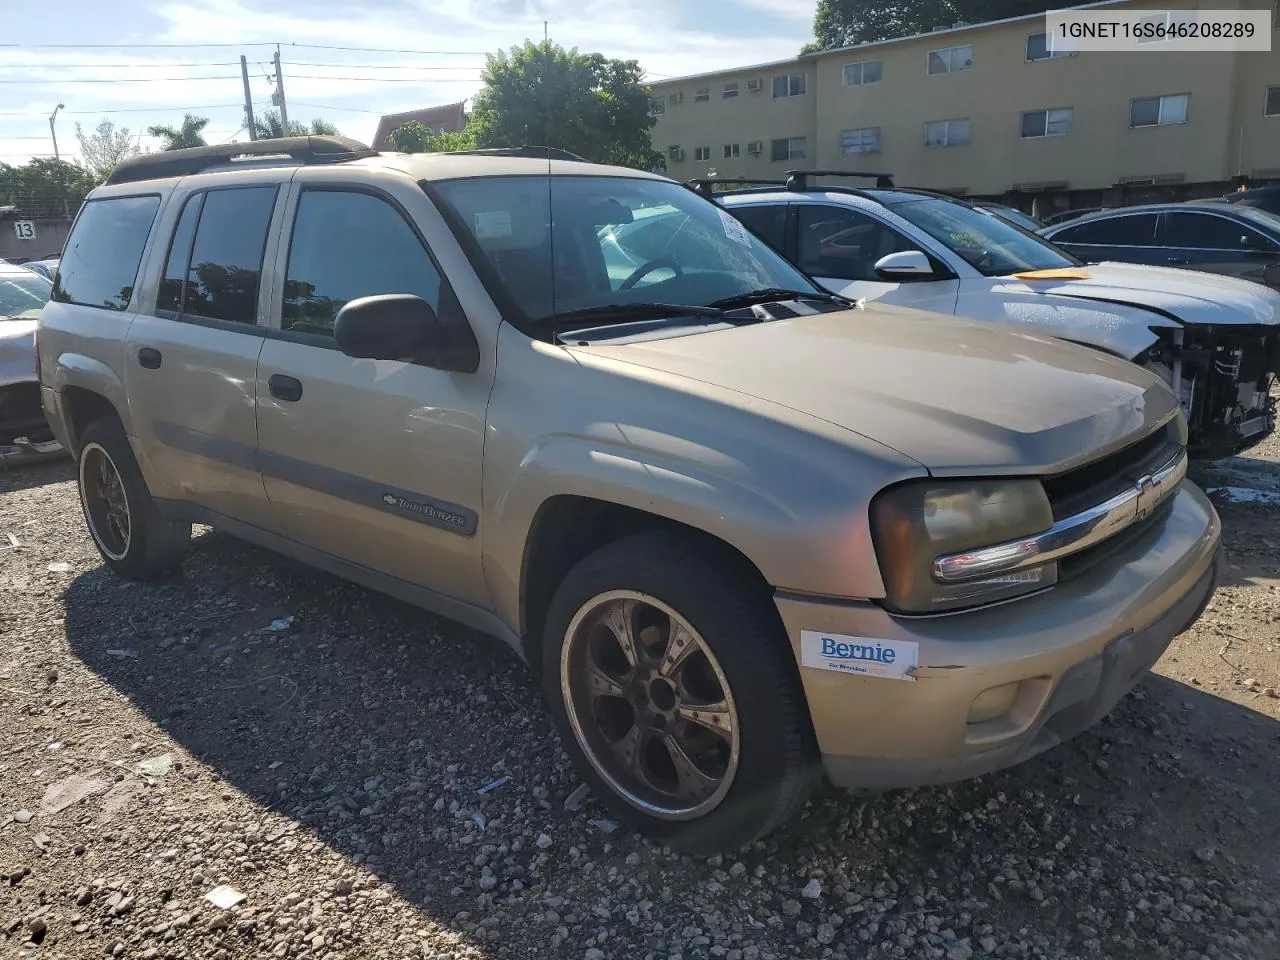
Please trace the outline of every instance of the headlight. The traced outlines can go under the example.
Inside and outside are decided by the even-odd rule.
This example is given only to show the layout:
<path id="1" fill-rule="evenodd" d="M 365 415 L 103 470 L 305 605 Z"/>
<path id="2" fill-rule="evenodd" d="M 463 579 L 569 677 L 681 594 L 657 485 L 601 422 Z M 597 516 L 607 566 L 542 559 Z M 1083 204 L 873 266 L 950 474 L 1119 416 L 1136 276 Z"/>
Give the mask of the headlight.
<path id="1" fill-rule="evenodd" d="M 1038 590 L 1057 582 L 1057 564 L 1053 562 L 1000 575 L 954 583 L 941 583 L 932 576 L 934 558 L 1031 536 L 1048 530 L 1054 524 L 1049 501 L 1039 481 L 1027 479 L 974 481 L 913 481 L 889 488 L 876 496 L 871 505 L 871 530 L 887 592 L 885 605 L 904 613 L 933 613 L 1002 600 Z"/>

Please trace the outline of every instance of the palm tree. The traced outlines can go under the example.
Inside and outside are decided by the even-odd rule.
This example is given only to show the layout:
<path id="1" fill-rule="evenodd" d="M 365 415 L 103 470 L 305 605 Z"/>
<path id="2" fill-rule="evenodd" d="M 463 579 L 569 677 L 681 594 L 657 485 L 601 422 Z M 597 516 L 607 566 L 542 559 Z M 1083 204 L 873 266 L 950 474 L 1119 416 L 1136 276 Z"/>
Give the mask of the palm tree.
<path id="1" fill-rule="evenodd" d="M 279 112 L 275 111 L 267 111 L 257 118 L 254 125 L 256 139 L 273 139 L 288 136 L 325 135 L 338 135 L 339 131 L 334 125 L 320 118 L 315 118 L 308 125 L 297 121 L 291 121 L 286 134 Z"/>
<path id="2" fill-rule="evenodd" d="M 193 147 L 205 146 L 206 142 L 202 135 L 202 131 L 210 121 L 206 118 L 185 114 L 181 125 L 176 127 L 169 125 L 156 125 L 148 128 L 149 134 L 165 141 L 164 150 L 168 151 Z"/>

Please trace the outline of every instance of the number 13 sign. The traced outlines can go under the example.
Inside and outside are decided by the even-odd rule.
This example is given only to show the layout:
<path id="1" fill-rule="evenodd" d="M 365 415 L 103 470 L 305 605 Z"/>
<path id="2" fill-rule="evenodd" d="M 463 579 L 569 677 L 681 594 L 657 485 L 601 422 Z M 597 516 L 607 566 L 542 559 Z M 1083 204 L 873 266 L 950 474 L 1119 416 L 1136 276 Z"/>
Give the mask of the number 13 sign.
<path id="1" fill-rule="evenodd" d="M 34 223 L 30 221 L 17 221 L 13 224 L 16 235 L 19 240 L 32 240 L 36 238 L 36 232 Z"/>

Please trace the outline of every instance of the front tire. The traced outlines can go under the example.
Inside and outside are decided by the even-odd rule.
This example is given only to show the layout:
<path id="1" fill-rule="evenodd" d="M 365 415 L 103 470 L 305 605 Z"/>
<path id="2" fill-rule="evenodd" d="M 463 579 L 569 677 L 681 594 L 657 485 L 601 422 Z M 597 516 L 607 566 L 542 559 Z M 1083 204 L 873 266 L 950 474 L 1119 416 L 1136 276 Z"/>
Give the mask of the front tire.
<path id="1" fill-rule="evenodd" d="M 543 650 L 544 693 L 580 775 L 618 816 L 629 819 L 654 840 L 696 855 L 736 849 L 769 832 L 801 807 L 820 775 L 816 746 L 792 651 L 765 586 L 737 555 L 688 534 L 656 532 L 628 537 L 592 553 L 571 570 L 557 590 L 548 615 Z"/>
<path id="2" fill-rule="evenodd" d="M 191 525 L 162 517 L 151 497 L 122 426 L 115 419 L 100 419 L 90 424 L 80 435 L 77 457 L 79 495 L 88 529 L 103 560 L 117 574 L 127 579 L 148 580 L 170 573 L 180 565 L 190 543 Z"/>

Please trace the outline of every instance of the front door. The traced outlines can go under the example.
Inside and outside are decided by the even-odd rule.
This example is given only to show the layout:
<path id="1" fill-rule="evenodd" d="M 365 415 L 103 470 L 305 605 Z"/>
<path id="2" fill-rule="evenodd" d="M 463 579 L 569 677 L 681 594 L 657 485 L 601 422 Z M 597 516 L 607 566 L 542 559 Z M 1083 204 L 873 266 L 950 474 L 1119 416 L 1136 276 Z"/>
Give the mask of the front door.
<path id="1" fill-rule="evenodd" d="M 158 289 L 155 305 L 136 316 L 128 333 L 125 368 L 134 429 L 154 494 L 193 503 L 248 524 L 272 530 L 273 518 L 256 462 L 257 361 L 264 342 L 265 326 L 259 324 L 260 277 L 278 195 L 290 171 L 273 173 L 276 183 L 203 191 L 187 196 L 164 229 L 166 237 L 163 273 L 144 289 Z"/>
<path id="2" fill-rule="evenodd" d="M 1162 239 L 1168 264 L 1227 275 L 1264 283 L 1267 270 L 1280 259 L 1280 249 L 1275 242 L 1251 227 L 1226 217 L 1210 213 L 1187 211 L 1162 214 Z"/>
<path id="3" fill-rule="evenodd" d="M 888 225 L 860 211 L 837 205 L 805 204 L 797 206 L 797 265 L 826 289 L 847 298 L 881 302 L 946 313 L 954 313 L 959 287 L 957 279 L 905 281 L 888 280 L 875 273 L 875 262 L 891 253 L 920 249 L 919 245 Z"/>
<path id="4" fill-rule="evenodd" d="M 469 603 L 487 605 L 480 555 L 481 470 L 486 407 L 493 374 L 492 357 L 483 357 L 476 373 L 443 372 L 417 363 L 350 358 L 338 350 L 333 339 L 334 321 L 344 304 L 359 297 L 402 292 L 423 297 L 442 317 L 460 309 L 432 254 L 427 236 L 450 243 L 446 226 L 420 189 L 397 181 L 376 192 L 340 182 L 338 170 L 300 170 L 287 214 L 292 236 L 281 248 L 283 284 L 274 294 L 279 331 L 265 345 L 259 360 L 259 462 L 268 494 L 286 536 L 314 549 Z"/>

